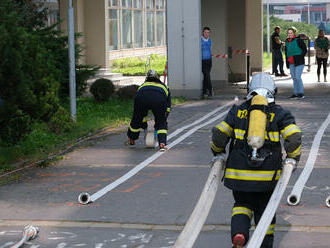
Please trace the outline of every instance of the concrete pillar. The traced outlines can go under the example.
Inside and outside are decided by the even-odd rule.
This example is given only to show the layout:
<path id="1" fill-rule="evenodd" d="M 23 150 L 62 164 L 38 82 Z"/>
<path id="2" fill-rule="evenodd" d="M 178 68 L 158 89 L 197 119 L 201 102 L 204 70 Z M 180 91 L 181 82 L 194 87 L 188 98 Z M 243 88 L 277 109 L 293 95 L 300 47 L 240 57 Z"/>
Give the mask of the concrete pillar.
<path id="1" fill-rule="evenodd" d="M 233 50 L 241 50 L 247 48 L 246 39 L 247 31 L 246 29 L 247 25 L 245 24 L 246 18 L 246 2 L 253 1 L 255 0 L 244 1 L 246 0 L 229 0 L 227 4 L 227 21 L 228 25 L 227 30 L 228 42 L 228 46 L 232 47 Z M 229 81 L 235 82 L 240 81 L 244 81 L 246 78 L 246 59 L 244 55 L 237 55 L 233 54 L 232 59 L 229 59 L 228 62 L 231 69 L 229 72 Z M 248 28 L 249 32 L 252 28 Z"/>
<path id="2" fill-rule="evenodd" d="M 262 0 L 250 0 L 246 2 L 246 20 L 245 24 L 246 34 L 246 48 L 250 51 L 251 55 L 250 60 L 251 68 L 251 72 L 262 72 L 263 44 L 263 33 Z"/>
<path id="3" fill-rule="evenodd" d="M 330 20 L 330 3 L 326 3 L 326 17 L 327 23 L 329 18 Z"/>
<path id="4" fill-rule="evenodd" d="M 108 1 L 102 0 L 74 0 L 73 5 L 75 12 L 75 32 L 81 32 L 83 38 L 79 40 L 80 43 L 86 51 L 85 52 L 85 62 L 88 64 L 98 65 L 104 68 L 109 68 L 109 54 L 107 51 L 108 32 L 106 22 L 107 10 L 108 12 L 107 5 Z M 67 33 L 67 12 L 68 0 L 61 0 L 60 3 L 60 17 L 63 21 L 61 26 L 61 30 Z"/>
<path id="5" fill-rule="evenodd" d="M 211 28 L 211 32 L 210 36 L 212 41 L 212 54 L 216 55 L 219 54 L 227 54 L 227 5 L 227 1 L 201 0 L 201 23 L 202 29 L 205 25 Z M 221 58 L 217 58 L 213 57 L 211 75 L 212 85 L 214 89 L 220 89 L 227 85 L 228 79 L 228 72 L 227 59 Z"/>
<path id="6" fill-rule="evenodd" d="M 171 92 L 174 96 L 184 96 L 188 98 L 199 98 L 202 93 L 202 89 L 201 54 L 200 40 L 201 30 L 201 11 L 200 0 L 167 0 L 167 17 L 168 67 L 168 80 Z"/>

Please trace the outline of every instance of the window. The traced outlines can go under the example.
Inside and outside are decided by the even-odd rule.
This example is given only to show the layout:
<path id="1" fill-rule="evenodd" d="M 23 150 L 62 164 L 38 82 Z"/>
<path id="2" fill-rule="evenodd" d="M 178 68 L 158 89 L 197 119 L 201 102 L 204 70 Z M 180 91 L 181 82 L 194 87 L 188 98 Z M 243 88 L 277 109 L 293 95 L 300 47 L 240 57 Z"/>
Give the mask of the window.
<path id="1" fill-rule="evenodd" d="M 157 46 L 161 46 L 165 44 L 165 32 L 164 28 L 165 18 L 165 12 L 161 11 L 156 13 L 157 29 Z"/>
<path id="2" fill-rule="evenodd" d="M 110 9 L 109 12 L 109 34 L 110 38 L 109 41 L 109 45 L 111 50 L 117 50 L 118 48 L 118 10 L 116 9 Z"/>
<path id="3" fill-rule="evenodd" d="M 134 46 L 135 48 L 139 48 L 143 47 L 143 20 L 142 11 L 140 10 L 135 10 L 134 13 L 134 17 L 133 21 L 134 25 Z"/>
<path id="4" fill-rule="evenodd" d="M 109 41 L 108 44 L 110 50 L 116 50 L 132 48 L 138 48 L 158 46 L 163 46 L 166 44 L 165 25 L 166 18 L 165 17 L 165 8 L 166 0 L 107 0 L 109 5 L 108 14 Z"/>
<path id="5" fill-rule="evenodd" d="M 141 9 L 143 7 L 142 2 L 142 0 L 134 0 L 134 5 L 133 6 L 134 8 L 138 8 Z"/>
<path id="6" fill-rule="evenodd" d="M 123 48 L 131 48 L 132 46 L 132 25 L 131 21 L 132 17 L 132 10 L 127 9 L 123 9 L 122 12 L 122 20 L 121 18 L 122 26 L 122 42 Z"/>
<path id="7" fill-rule="evenodd" d="M 118 0 L 109 0 L 108 2 L 110 7 L 118 7 Z"/>
<path id="8" fill-rule="evenodd" d="M 154 9 L 155 7 L 155 0 L 146 0 L 146 9 Z"/>
<path id="9" fill-rule="evenodd" d="M 154 12 L 150 11 L 148 11 L 146 15 L 147 15 L 147 21 L 146 19 L 147 25 L 147 47 L 155 46 L 155 39 L 154 28 L 155 24 L 154 17 Z"/>
<path id="10" fill-rule="evenodd" d="M 157 10 L 161 9 L 165 9 L 164 0 L 154 0 L 156 1 L 155 5 Z"/>

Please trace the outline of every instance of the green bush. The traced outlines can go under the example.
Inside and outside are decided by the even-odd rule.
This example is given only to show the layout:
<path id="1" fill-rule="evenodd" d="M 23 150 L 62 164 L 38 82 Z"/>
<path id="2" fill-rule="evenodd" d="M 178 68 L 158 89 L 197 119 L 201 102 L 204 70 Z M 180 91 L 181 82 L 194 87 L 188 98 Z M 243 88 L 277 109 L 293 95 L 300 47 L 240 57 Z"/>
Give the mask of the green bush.
<path id="1" fill-rule="evenodd" d="M 0 97 L 4 103 L 2 114 L 0 115 L 1 131 L 1 138 L 3 141 L 15 143 L 27 133 L 31 130 L 30 126 L 36 122 L 47 122 L 51 121 L 50 127 L 55 123 L 57 127 L 62 127 L 66 130 L 65 120 L 70 125 L 69 119 L 62 119 L 63 123 L 58 123 L 55 121 L 60 110 L 59 96 L 65 97 L 69 95 L 69 75 L 67 39 L 60 31 L 56 30 L 55 25 L 50 27 L 46 27 L 46 18 L 47 10 L 38 5 L 32 0 L 0 0 L 0 35 Z M 78 96 L 84 92 L 87 85 L 86 81 L 91 76 L 95 75 L 97 67 L 80 65 L 76 62 L 76 87 Z M 81 51 L 81 49 L 77 44 L 76 49 L 76 61 L 78 61 Z M 19 122 L 22 126 L 21 130 L 16 128 Z M 53 129 L 59 132 L 58 128 Z"/>
<path id="2" fill-rule="evenodd" d="M 8 103 L 4 103 L 0 109 L 0 117 L 1 115 L 0 124 L 0 141 L 7 142 L 5 143 L 15 144 L 27 134 L 32 130 L 31 126 L 32 124 L 30 116 L 22 111 L 22 110 L 8 106 Z"/>
<path id="3" fill-rule="evenodd" d="M 69 113 L 62 107 L 60 107 L 47 124 L 50 131 L 58 135 L 59 134 L 69 131 L 74 127 L 74 123 Z"/>
<path id="4" fill-rule="evenodd" d="M 59 97 L 64 98 L 68 97 L 70 93 L 69 74 L 69 68 L 68 45 L 68 36 L 63 36 L 62 32 L 52 29 L 50 35 L 43 36 L 42 42 L 44 42 L 48 50 L 52 52 L 55 65 L 59 69 L 60 73 L 59 77 L 56 79 L 60 82 L 59 91 Z M 78 62 L 82 52 L 81 46 L 79 44 L 75 44 L 75 56 L 76 64 L 75 62 L 76 82 L 76 94 L 79 98 L 86 91 L 87 87 L 87 80 L 95 76 L 99 68 L 98 66 L 91 65 L 87 65 L 79 64 Z M 76 33 L 75 37 L 76 39 L 81 35 Z"/>
<path id="5" fill-rule="evenodd" d="M 138 85 L 130 85 L 128 86 L 127 86 L 120 88 L 117 90 L 117 94 L 120 99 L 134 99 L 137 93 L 137 91 L 139 87 Z"/>
<path id="6" fill-rule="evenodd" d="M 108 101 L 110 97 L 114 92 L 115 90 L 112 81 L 104 78 L 99 78 L 101 79 L 98 79 L 91 85 L 90 90 L 96 100 L 97 101 L 99 102 Z"/>
<path id="7" fill-rule="evenodd" d="M 56 79 L 59 75 L 59 71 L 53 62 L 52 55 L 44 44 L 40 42 L 41 36 L 37 24 L 33 26 L 34 28 L 22 26 L 23 20 L 27 19 L 25 10 L 20 1 L 3 0 L 0 4 L 0 15 L 2 19 L 0 23 L 0 31 L 1 35 L 0 40 L 0 96 L 3 100 L 5 104 L 3 113 L 0 117 L 0 122 L 5 123 L 4 130 L 2 137 L 7 141 L 17 142 L 19 138 L 24 136 L 29 129 L 23 125 L 21 132 L 17 129 L 13 132 L 11 127 L 12 123 L 21 123 L 23 119 L 28 123 L 37 120 L 48 121 L 57 110 L 59 106 L 57 94 L 59 85 Z"/>

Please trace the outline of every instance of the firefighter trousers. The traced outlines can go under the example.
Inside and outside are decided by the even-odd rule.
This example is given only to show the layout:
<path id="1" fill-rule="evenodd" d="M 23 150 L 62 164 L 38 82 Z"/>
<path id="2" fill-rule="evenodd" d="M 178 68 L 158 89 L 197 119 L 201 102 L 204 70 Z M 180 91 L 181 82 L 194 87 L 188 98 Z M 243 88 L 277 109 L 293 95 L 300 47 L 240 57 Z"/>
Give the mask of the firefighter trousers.
<path id="1" fill-rule="evenodd" d="M 167 106 L 167 101 L 165 95 L 157 91 L 145 90 L 139 92 L 135 99 L 134 104 L 134 110 L 132 119 L 127 134 L 128 137 L 136 141 L 139 138 L 140 130 L 148 127 L 147 121 L 148 111 L 151 110 L 154 116 L 155 123 L 154 127 L 157 131 L 157 136 L 159 144 L 162 143 L 166 144 L 167 130 L 167 120 L 166 116 Z"/>
<path id="2" fill-rule="evenodd" d="M 244 235 L 247 244 L 249 237 L 249 232 L 251 225 L 251 221 L 254 216 L 255 225 L 257 225 L 265 209 L 272 194 L 272 191 L 266 192 L 251 192 L 233 191 L 234 200 L 235 200 L 234 206 L 232 210 L 231 227 L 231 235 L 232 239 L 236 234 L 240 233 Z M 274 229 L 276 221 L 276 215 L 275 215 L 268 229 L 265 237 L 261 246 L 261 248 L 272 248 L 274 239 Z"/>

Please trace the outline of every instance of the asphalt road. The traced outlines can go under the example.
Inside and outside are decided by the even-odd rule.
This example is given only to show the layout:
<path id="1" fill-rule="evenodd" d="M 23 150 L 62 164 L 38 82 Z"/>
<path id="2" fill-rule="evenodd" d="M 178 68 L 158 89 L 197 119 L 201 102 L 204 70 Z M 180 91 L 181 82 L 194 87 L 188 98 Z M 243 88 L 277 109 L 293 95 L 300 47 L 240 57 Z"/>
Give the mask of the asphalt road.
<path id="1" fill-rule="evenodd" d="M 126 132 L 109 134 L 101 140 L 90 142 L 64 156 L 63 160 L 58 161 L 45 168 L 31 168 L 20 172 L 20 179 L 14 182 L 10 182 L 0 187 L 0 248 L 10 247 L 21 238 L 23 226 L 30 224 L 40 227 L 40 232 L 37 238 L 28 242 L 24 247 L 31 248 L 51 247 L 58 248 L 80 247 L 97 248 L 113 247 L 117 248 L 161 248 L 172 247 L 197 202 L 210 170 L 209 163 L 212 157 L 209 148 L 212 127 L 224 118 L 220 118 L 214 122 L 201 127 L 150 163 L 144 162 L 158 151 L 145 148 L 141 138 L 134 149 L 125 146 Z M 290 78 L 276 78 L 279 89 L 277 102 L 292 112 L 303 132 L 303 140 L 302 157 L 297 170 L 292 177 L 278 210 L 275 240 L 275 246 L 284 248 L 295 247 L 321 248 L 330 247 L 328 239 L 330 232 L 330 209 L 325 206 L 325 199 L 330 193 L 330 153 L 330 127 L 326 127 L 318 150 L 314 169 L 304 189 L 301 202 L 298 206 L 294 207 L 286 205 L 286 198 L 306 163 L 316 133 L 330 112 L 330 83 L 314 83 L 316 75 L 304 73 L 306 99 L 300 100 L 287 99 L 292 93 L 292 83 Z M 216 197 L 203 229 L 193 247 L 200 248 L 231 247 L 230 236 L 230 219 L 233 202 L 231 192 L 220 184 Z M 196 101 L 174 108 L 169 118 L 169 134 L 201 118 L 215 109 L 232 101 L 237 94 L 242 102 L 246 90 L 242 84 L 221 90 L 212 100 Z M 81 205 L 76 201 L 80 192 L 88 192 L 92 194 L 113 183 L 141 163 L 146 163 L 145 167 L 94 202 L 87 205 Z M 192 126 L 168 141 L 170 145 L 196 126 Z M 200 123 L 200 125 L 230 108 L 226 107 Z"/>

